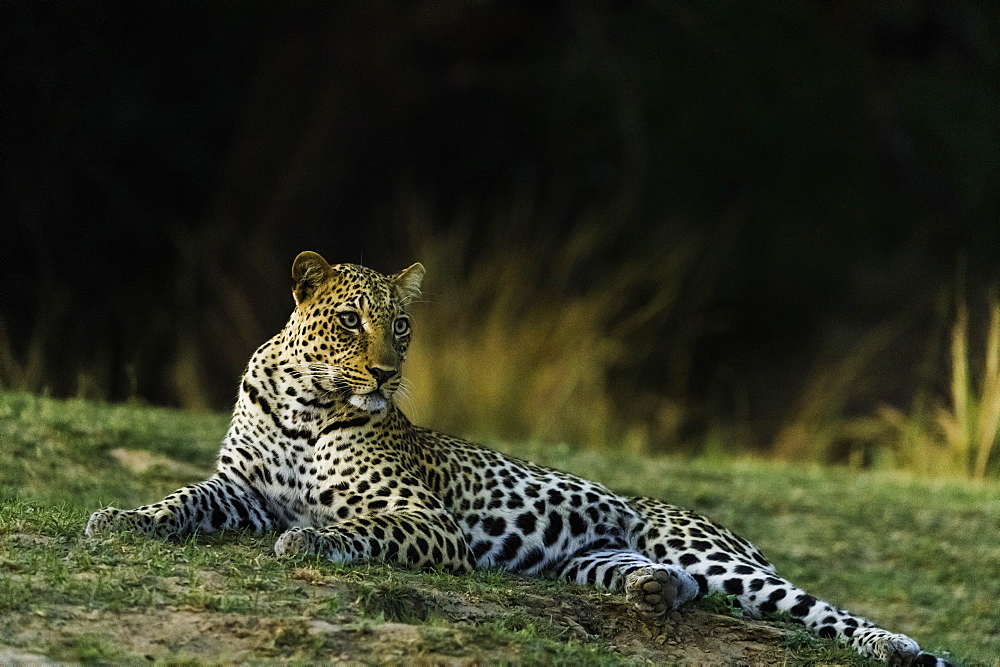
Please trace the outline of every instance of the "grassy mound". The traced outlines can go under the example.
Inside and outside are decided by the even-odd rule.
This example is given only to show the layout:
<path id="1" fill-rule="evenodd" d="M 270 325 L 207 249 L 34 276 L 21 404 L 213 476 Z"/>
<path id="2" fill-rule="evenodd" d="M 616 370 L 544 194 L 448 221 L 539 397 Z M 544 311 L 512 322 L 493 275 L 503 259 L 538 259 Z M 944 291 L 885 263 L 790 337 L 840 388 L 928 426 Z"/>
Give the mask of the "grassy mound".
<path id="1" fill-rule="evenodd" d="M 104 505 L 132 508 L 207 475 L 229 418 L 133 406 L 50 400 L 21 394 L 0 394 L 0 662 L 9 663 L 37 656 L 70 661 L 300 661 L 614 664 L 618 663 L 861 662 L 832 643 L 817 641 L 786 623 L 750 623 L 728 613 L 724 598 L 712 597 L 655 624 L 642 622 L 617 596 L 565 584 L 532 581 L 489 570 L 462 577 L 374 564 L 343 565 L 310 559 L 279 562 L 270 552 L 275 535 L 227 534 L 163 541 L 123 536 L 99 541 L 81 537 L 88 513 Z M 1000 650 L 1000 489 L 991 484 L 737 461 L 620 458 L 528 443 L 497 448 L 604 482 L 619 491 L 657 496 L 701 511 L 756 542 L 786 576 L 816 595 L 917 639 L 927 650 L 947 649 L 955 660 L 993 665 Z"/>

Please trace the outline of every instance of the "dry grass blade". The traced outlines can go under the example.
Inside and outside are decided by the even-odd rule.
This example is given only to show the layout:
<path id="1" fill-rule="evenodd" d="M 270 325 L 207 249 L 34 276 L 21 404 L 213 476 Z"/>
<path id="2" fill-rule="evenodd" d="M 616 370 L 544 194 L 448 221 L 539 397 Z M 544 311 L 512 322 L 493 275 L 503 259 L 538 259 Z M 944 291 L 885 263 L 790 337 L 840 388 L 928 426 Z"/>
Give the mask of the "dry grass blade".
<path id="1" fill-rule="evenodd" d="M 853 386 L 862 381 L 865 373 L 869 372 L 873 362 L 890 343 L 896 334 L 894 327 L 886 326 L 867 335 L 855 348 L 851 355 L 836 363 L 821 364 L 811 374 L 803 388 L 799 401 L 781 426 L 771 446 L 771 455 L 780 460 L 799 460 L 828 461 L 835 442 L 849 430 L 857 430 L 862 425 L 856 420 L 847 420 L 843 417 L 844 407 L 848 400 Z"/>
<path id="2" fill-rule="evenodd" d="M 454 249 L 463 247 L 461 237 L 450 243 L 430 233 L 416 237 L 417 254 L 430 269 L 429 283 L 439 292 L 432 308 L 420 308 L 419 327 L 404 370 L 412 385 L 413 408 L 433 427 L 475 438 L 524 438 L 601 448 L 627 439 L 635 450 L 646 449 L 655 420 L 641 416 L 635 397 L 612 384 L 613 373 L 655 344 L 649 339 L 663 320 L 676 317 L 680 286 L 705 259 L 697 239 L 678 239 L 665 248 L 615 269 L 602 266 L 603 278 L 596 281 L 594 267 L 602 263 L 603 252 L 611 241 L 607 226 L 597 221 L 558 241 L 509 238 L 470 262 Z M 656 346 L 689 344 L 685 341 L 656 341 Z"/>
<path id="3" fill-rule="evenodd" d="M 946 409 L 940 413 L 939 419 L 951 452 L 958 464 L 964 467 L 969 456 L 971 430 L 969 425 L 970 405 L 970 391 L 968 365 L 968 310 L 964 302 L 959 302 L 951 336 L 951 389 L 952 410 L 950 414 Z"/>
<path id="4" fill-rule="evenodd" d="M 951 354 L 952 373 L 951 390 L 951 410 L 944 408 L 939 411 L 937 422 L 956 465 L 973 478 L 984 478 L 1000 431 L 1000 339 L 1000 301 L 994 300 L 991 305 L 990 322 L 985 344 L 983 370 L 977 391 L 970 376 L 969 327 L 968 309 L 963 302 L 958 305 L 955 324 L 952 329 Z"/>
<path id="5" fill-rule="evenodd" d="M 991 315 L 985 353 L 985 372 L 982 382 L 979 412 L 977 421 L 976 456 L 972 475 L 977 478 L 985 478 L 989 460 L 994 447 L 1000 436 L 1000 301 L 995 300 L 991 305 Z"/>
<path id="6" fill-rule="evenodd" d="M 881 408 L 877 417 L 887 436 L 896 441 L 896 449 L 903 457 L 902 464 L 923 473 L 938 474 L 944 472 L 980 479 L 987 477 L 997 441 L 1000 437 L 1000 301 L 994 300 L 990 306 L 990 320 L 982 357 L 976 357 L 970 350 L 970 319 L 967 306 L 961 300 L 956 307 L 955 319 L 950 332 L 950 383 L 948 399 L 933 403 L 924 410 L 926 401 L 919 397 L 908 415 L 889 407 Z"/>

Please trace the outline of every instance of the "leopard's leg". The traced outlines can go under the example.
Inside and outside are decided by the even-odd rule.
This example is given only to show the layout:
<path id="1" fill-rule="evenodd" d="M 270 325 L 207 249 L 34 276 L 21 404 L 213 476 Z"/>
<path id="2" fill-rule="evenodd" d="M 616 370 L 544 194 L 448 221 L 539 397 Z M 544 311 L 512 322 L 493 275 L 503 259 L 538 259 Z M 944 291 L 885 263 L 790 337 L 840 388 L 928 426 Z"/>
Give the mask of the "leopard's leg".
<path id="1" fill-rule="evenodd" d="M 383 513 L 360 515 L 323 528 L 299 527 L 289 529 L 280 536 L 274 547 L 277 556 L 318 554 L 335 561 L 346 562 L 371 559 L 398 563 L 418 568 L 442 566 L 456 572 L 472 570 L 475 565 L 465 537 L 450 515 L 439 510 L 409 509 Z"/>
<path id="2" fill-rule="evenodd" d="M 93 512 L 84 531 L 90 536 L 128 531 L 151 535 L 175 535 L 235 528 L 247 528 L 259 533 L 274 528 L 278 522 L 268 509 L 266 500 L 257 490 L 240 480 L 235 480 L 225 473 L 218 473 L 208 480 L 179 489 L 160 501 L 130 511 L 109 507 Z"/>
<path id="3" fill-rule="evenodd" d="M 835 638 L 853 648 L 864 657 L 880 660 L 892 665 L 930 665 L 947 663 L 920 650 L 916 642 L 906 635 L 889 632 L 864 619 L 811 596 L 776 574 L 774 568 L 753 545 L 724 528 L 693 512 L 645 498 L 634 498 L 628 504 L 640 513 L 644 520 L 632 534 L 631 540 L 636 549 L 658 562 L 679 565 L 696 580 L 701 594 L 717 591 L 734 596 L 745 613 L 754 618 L 777 612 L 785 612 L 819 636 Z"/>
<path id="4" fill-rule="evenodd" d="M 611 591 L 624 591 L 627 601 L 633 603 L 640 612 L 652 616 L 658 616 L 695 598 L 700 590 L 693 576 L 682 569 L 658 563 L 635 551 L 623 549 L 605 549 L 580 554 L 567 561 L 557 573 L 557 577 L 575 583 L 592 585 Z"/>

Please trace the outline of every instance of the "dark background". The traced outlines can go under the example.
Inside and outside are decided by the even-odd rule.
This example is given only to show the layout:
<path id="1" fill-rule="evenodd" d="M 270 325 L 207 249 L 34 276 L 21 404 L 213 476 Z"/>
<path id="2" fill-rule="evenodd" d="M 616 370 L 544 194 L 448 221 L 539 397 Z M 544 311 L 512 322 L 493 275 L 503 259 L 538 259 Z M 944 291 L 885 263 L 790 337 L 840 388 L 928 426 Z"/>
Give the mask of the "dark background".
<path id="1" fill-rule="evenodd" d="M 865 349 L 864 372 L 845 389 L 844 410 L 863 412 L 884 401 L 906 408 L 916 391 L 934 392 L 948 380 L 941 350 L 956 302 L 967 300 L 978 332 L 1000 273 L 999 3 L 749 3 L 721 0 L 629 3 L 161 3 L 3 2 L 0 12 L 0 387 L 225 410 L 251 350 L 281 327 L 290 309 L 288 267 L 298 250 L 316 249 L 333 262 L 353 260 L 388 273 L 419 259 L 429 264 L 425 287 L 443 301 L 453 297 L 436 275 L 468 276 L 485 256 L 561 258 L 576 239 L 595 239 L 559 281 L 545 270 L 524 278 L 526 293 L 557 302 L 579 296 L 640 258 L 678 247 L 690 248 L 677 305 L 635 332 L 633 351 L 610 371 L 608 385 L 639 378 L 653 393 L 687 405 L 681 435 L 703 433 L 718 422 L 752 416 L 761 438 L 790 411 L 815 367 Z M 446 246 L 447 269 L 424 257 L 435 243 Z"/>

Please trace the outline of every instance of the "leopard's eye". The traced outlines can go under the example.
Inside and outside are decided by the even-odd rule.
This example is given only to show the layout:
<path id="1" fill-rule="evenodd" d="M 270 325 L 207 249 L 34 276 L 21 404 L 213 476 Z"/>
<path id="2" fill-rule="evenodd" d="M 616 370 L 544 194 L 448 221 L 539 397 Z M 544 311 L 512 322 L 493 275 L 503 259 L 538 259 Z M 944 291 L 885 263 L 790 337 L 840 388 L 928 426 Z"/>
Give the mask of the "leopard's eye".
<path id="1" fill-rule="evenodd" d="M 400 336 L 404 335 L 410 331 L 410 323 L 408 318 L 404 317 L 398 317 L 393 324 L 393 330 L 395 335 Z"/>
<path id="2" fill-rule="evenodd" d="M 337 314 L 337 318 L 341 325 L 348 329 L 355 330 L 359 328 L 360 324 L 360 317 L 356 312 L 350 311 L 345 311 Z"/>

